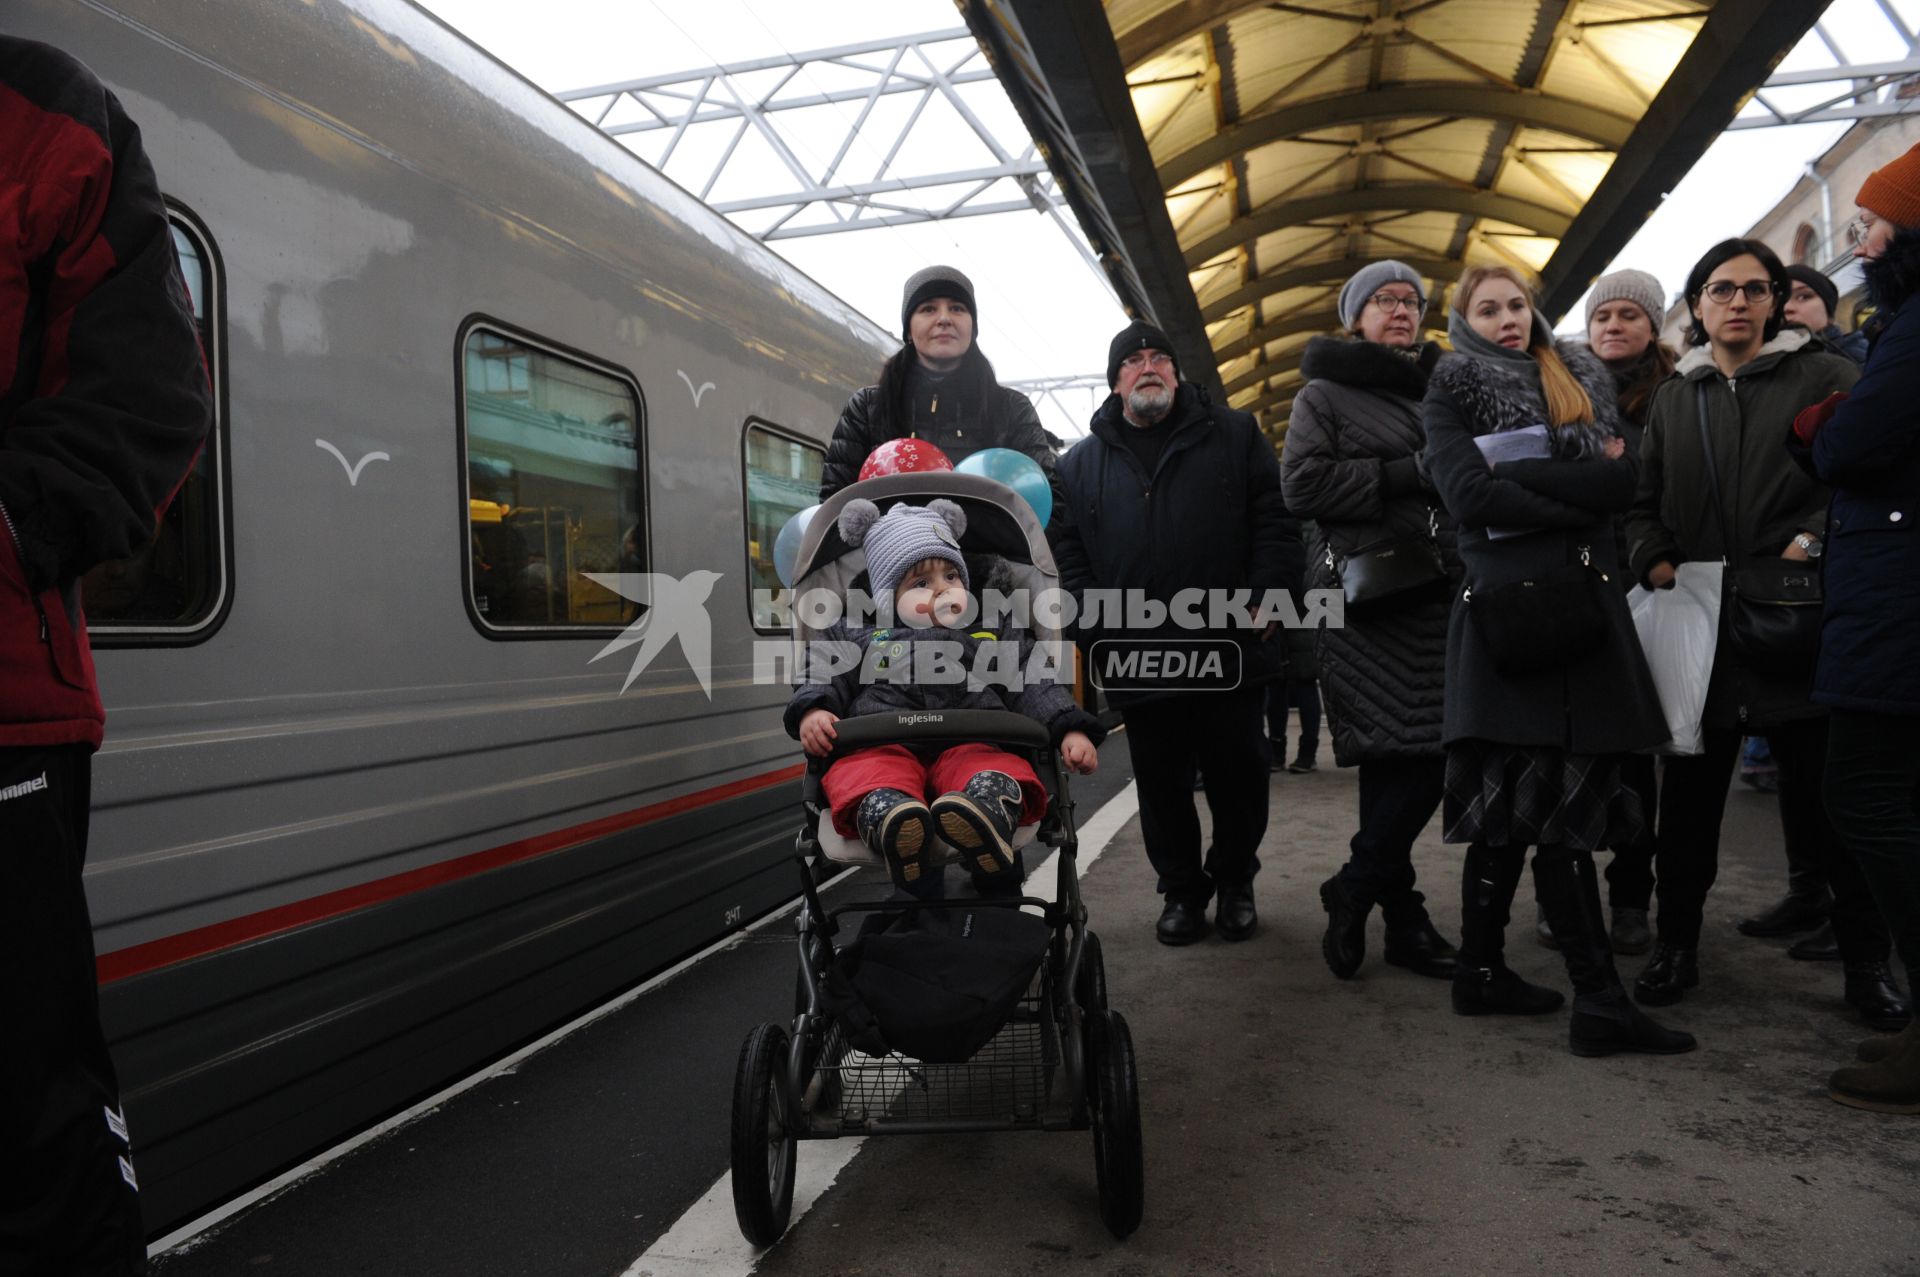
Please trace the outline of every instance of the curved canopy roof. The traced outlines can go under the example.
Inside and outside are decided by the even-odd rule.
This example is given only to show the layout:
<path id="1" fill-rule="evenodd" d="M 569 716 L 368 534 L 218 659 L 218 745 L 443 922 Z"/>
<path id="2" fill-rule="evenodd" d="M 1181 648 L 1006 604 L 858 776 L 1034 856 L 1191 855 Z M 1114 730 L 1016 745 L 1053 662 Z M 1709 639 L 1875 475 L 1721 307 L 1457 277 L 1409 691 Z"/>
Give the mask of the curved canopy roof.
<path id="1" fill-rule="evenodd" d="M 1430 279 L 1429 324 L 1443 327 L 1444 286 L 1469 262 L 1507 262 L 1540 280 L 1548 313 L 1565 311 L 1818 15 L 1820 5 L 1769 0 L 1303 0 L 1297 3 L 1172 0 L 962 0 L 967 16 L 1053 165 L 1130 308 L 1157 319 L 1182 350 L 1184 369 L 1207 347 L 1229 403 L 1257 413 L 1278 439 L 1309 338 L 1336 329 L 1338 288 L 1364 262 L 1394 256 Z"/>

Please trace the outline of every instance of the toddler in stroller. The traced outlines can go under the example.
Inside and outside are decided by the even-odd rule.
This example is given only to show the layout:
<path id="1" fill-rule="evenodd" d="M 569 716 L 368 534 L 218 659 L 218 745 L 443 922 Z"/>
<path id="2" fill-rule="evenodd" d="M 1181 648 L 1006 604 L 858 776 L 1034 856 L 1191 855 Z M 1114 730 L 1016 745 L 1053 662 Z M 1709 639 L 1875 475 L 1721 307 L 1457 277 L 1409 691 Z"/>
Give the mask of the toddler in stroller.
<path id="1" fill-rule="evenodd" d="M 838 623 L 824 633 L 824 648 L 809 644 L 785 724 L 810 755 L 823 758 L 834 752 L 839 717 L 899 710 L 1010 709 L 1042 723 L 1065 765 L 1085 775 L 1095 771 L 1102 728 L 1055 680 L 1026 678 L 1034 639 L 1020 629 L 962 629 L 972 614 L 969 567 L 959 545 L 967 517 L 955 502 L 937 499 L 924 506 L 896 504 L 883 515 L 872 501 L 856 498 L 842 509 L 837 527 L 843 542 L 864 548 L 870 593 L 877 602 L 891 601 L 891 624 Z M 843 837 L 858 838 L 883 859 L 894 884 L 917 899 L 939 898 L 942 875 L 926 858 L 937 834 L 961 853 L 981 892 L 1018 891 L 1021 875 L 1014 830 L 1041 820 L 1048 796 L 1028 760 L 990 744 L 972 743 L 942 747 L 889 744 L 855 750 L 834 761 L 820 781 L 834 827 Z"/>

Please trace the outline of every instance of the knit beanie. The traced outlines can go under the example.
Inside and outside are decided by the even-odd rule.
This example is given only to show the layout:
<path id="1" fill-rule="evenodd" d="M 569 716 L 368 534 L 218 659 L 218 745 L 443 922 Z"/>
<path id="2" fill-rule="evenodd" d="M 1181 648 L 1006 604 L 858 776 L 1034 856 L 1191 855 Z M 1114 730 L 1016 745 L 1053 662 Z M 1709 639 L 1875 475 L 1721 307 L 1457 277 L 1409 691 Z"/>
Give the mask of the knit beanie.
<path id="1" fill-rule="evenodd" d="M 1115 388 L 1121 363 L 1131 354 L 1147 349 L 1156 349 L 1164 352 L 1175 359 L 1175 380 L 1179 377 L 1177 357 L 1172 344 L 1163 332 L 1144 320 L 1135 320 L 1113 338 L 1109 348 L 1107 374 L 1109 389 Z"/>
<path id="2" fill-rule="evenodd" d="M 955 564 L 967 589 L 971 587 L 958 539 L 968 525 L 965 513 L 955 502 L 937 498 L 923 507 L 897 503 L 882 516 L 875 502 L 859 498 L 848 502 L 839 516 L 838 529 L 845 544 L 864 546 L 870 590 L 874 595 L 891 594 L 907 571 L 924 559 L 940 559 Z"/>
<path id="3" fill-rule="evenodd" d="M 1666 307 L 1665 294 L 1659 279 L 1648 272 L 1632 269 L 1625 269 L 1604 275 L 1595 281 L 1587 297 L 1585 312 L 1586 323 L 1590 326 L 1597 310 L 1607 302 L 1625 300 L 1639 307 L 1648 316 L 1657 334 L 1664 319 Z"/>
<path id="4" fill-rule="evenodd" d="M 1902 155 L 1870 174 L 1864 182 L 1855 201 L 1858 206 L 1904 229 L 1920 228 L 1920 143 Z"/>
<path id="5" fill-rule="evenodd" d="M 1796 264 L 1785 268 L 1790 279 L 1804 284 L 1811 289 L 1822 299 L 1831 322 L 1835 319 L 1838 306 L 1838 288 L 1827 275 L 1808 265 Z"/>
<path id="6" fill-rule="evenodd" d="M 1388 259 L 1368 264 L 1351 277 L 1342 288 L 1338 300 L 1338 311 L 1342 327 L 1350 331 L 1356 327 L 1360 316 L 1371 297 L 1386 283 L 1400 282 L 1412 285 L 1424 305 L 1428 294 L 1420 275 L 1409 266 L 1397 260 Z"/>
<path id="7" fill-rule="evenodd" d="M 901 319 L 903 340 L 910 340 L 910 319 L 917 307 L 930 299 L 945 297 L 963 302 L 974 317 L 976 336 L 978 331 L 978 310 L 971 281 L 965 274 L 950 266 L 936 265 L 922 269 L 909 277 L 903 289 Z"/>

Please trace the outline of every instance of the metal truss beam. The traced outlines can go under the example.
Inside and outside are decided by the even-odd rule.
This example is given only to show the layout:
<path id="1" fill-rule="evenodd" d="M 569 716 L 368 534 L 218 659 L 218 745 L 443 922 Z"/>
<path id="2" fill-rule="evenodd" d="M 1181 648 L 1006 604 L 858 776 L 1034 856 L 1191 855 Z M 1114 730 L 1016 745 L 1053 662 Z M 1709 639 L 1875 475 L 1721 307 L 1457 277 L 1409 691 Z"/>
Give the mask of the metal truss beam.
<path id="1" fill-rule="evenodd" d="M 1435 183 L 1377 186 L 1294 199 L 1281 199 L 1263 206 L 1244 219 L 1233 220 L 1217 232 L 1193 244 L 1184 254 L 1188 267 L 1197 268 L 1222 253 L 1253 242 L 1271 232 L 1296 227 L 1325 218 L 1375 212 L 1443 212 L 1500 221 L 1521 226 L 1541 236 L 1556 239 L 1565 233 L 1574 218 L 1570 213 L 1495 192 L 1467 189 Z"/>
<path id="2" fill-rule="evenodd" d="M 1342 258 L 1286 268 L 1252 279 L 1234 291 L 1205 304 L 1202 311 L 1204 322 L 1212 323 L 1247 305 L 1256 303 L 1272 294 L 1303 286 L 1343 281 L 1359 269 L 1351 257 Z M 1458 260 L 1403 254 L 1397 258 L 1424 276 L 1443 284 L 1457 274 L 1461 266 Z"/>
<path id="3" fill-rule="evenodd" d="M 1818 23 L 1815 28 L 1836 60 L 1832 67 L 1773 73 L 1755 92 L 1751 101 L 1765 113 L 1737 117 L 1728 127 L 1730 131 L 1798 124 L 1883 118 L 1920 110 L 1920 96 L 1911 95 L 1920 84 L 1920 46 L 1889 9 L 1888 15 L 1909 47 L 1905 59 L 1872 63 L 1849 63 L 1835 42 Z M 1823 85 L 1845 86 L 1816 103 L 1798 108 L 1784 108 L 1768 97 L 1770 91 Z"/>
<path id="4" fill-rule="evenodd" d="M 723 215 L 768 214 L 767 224 L 745 227 L 763 241 L 1027 210 L 1045 212 L 1067 229 L 1057 210 L 1065 202 L 1046 163 L 1029 139 L 1003 143 L 983 121 L 959 88 L 996 79 L 971 31 L 963 27 L 895 39 L 879 40 L 601 84 L 554 95 L 614 138 L 669 135 L 655 165 L 666 172 L 692 128 L 731 125 L 730 137 L 713 162 L 694 174 L 683 164 L 676 176 L 706 201 L 750 132 L 762 140 L 785 168 L 792 182 L 764 193 L 712 204 Z M 915 127 L 935 100 L 944 103 L 961 119 L 993 159 L 992 164 L 908 175 L 893 172 Z M 809 159 L 790 121 L 792 112 L 857 103 L 860 107 L 828 158 Z M 903 94 L 917 97 L 899 128 L 878 128 L 873 113 L 881 99 Z M 983 198 L 1009 180 L 1019 188 L 1022 199 Z M 862 83 L 823 90 L 814 79 L 817 70 L 843 85 L 850 74 Z M 850 181 L 848 172 L 862 167 L 853 151 L 864 141 L 868 172 Z M 821 208 L 832 220 L 793 223 L 802 213 Z M 1069 234 L 1091 265 L 1092 256 Z"/>

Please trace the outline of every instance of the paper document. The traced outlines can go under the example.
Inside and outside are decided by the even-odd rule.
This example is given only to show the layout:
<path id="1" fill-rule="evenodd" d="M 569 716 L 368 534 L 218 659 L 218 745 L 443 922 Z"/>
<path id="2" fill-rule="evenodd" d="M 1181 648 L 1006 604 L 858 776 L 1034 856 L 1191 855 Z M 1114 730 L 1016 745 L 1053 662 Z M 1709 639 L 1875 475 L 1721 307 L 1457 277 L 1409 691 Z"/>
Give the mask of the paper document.
<path id="1" fill-rule="evenodd" d="M 1547 425 L 1536 425 L 1515 430 L 1500 432 L 1477 437 L 1475 441 L 1490 467 L 1505 462 L 1533 459 L 1548 459 L 1551 455 L 1551 443 Z M 1489 527 L 1486 531 L 1489 539 L 1505 539 L 1528 534 L 1539 529 L 1523 528 Z"/>

